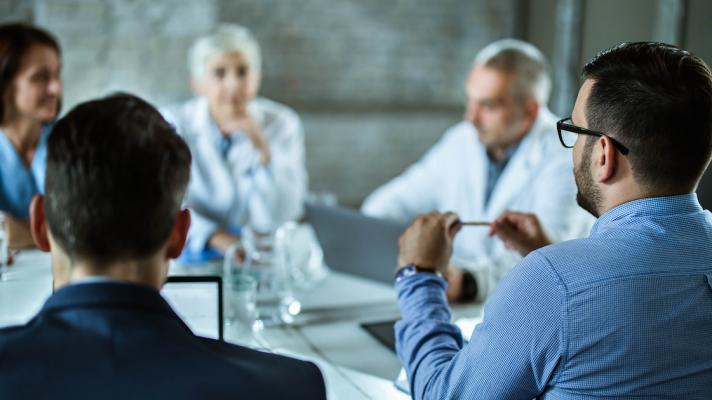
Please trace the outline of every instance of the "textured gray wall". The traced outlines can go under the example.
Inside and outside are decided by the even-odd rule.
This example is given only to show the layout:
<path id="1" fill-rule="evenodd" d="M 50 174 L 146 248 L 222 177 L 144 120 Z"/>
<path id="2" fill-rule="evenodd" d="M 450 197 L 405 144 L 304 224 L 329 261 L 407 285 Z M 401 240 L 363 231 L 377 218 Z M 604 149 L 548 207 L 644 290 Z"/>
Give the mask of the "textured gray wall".
<path id="1" fill-rule="evenodd" d="M 219 15 L 222 21 L 234 21 L 250 27 L 264 46 L 265 58 L 265 73 L 264 92 L 292 104 L 310 104 L 345 107 L 387 108 L 407 105 L 416 107 L 431 106 L 461 107 L 461 81 L 476 51 L 493 38 L 511 34 L 514 30 L 513 1 L 431 0 L 305 0 L 295 1 L 273 0 L 234 0 L 223 2 Z"/>
<path id="2" fill-rule="evenodd" d="M 264 74 L 263 95 L 291 105 L 301 114 L 306 128 L 307 164 L 312 190 L 334 192 L 342 203 L 356 206 L 375 187 L 403 170 L 439 138 L 445 128 L 461 119 L 463 96 L 462 83 L 472 57 L 481 46 L 494 39 L 521 33 L 551 57 L 553 53 L 555 0 L 296 0 L 0 0 L 0 20 L 27 20 L 43 25 L 58 36 L 64 48 L 65 110 L 80 101 L 118 90 L 132 91 L 161 106 L 190 97 L 185 54 L 193 40 L 220 21 L 243 23 L 254 31 L 264 50 Z M 597 51 L 618 41 L 650 39 L 655 10 L 650 0 L 601 0 L 585 2 L 583 60 L 592 56 Z M 684 42 L 710 62 L 712 3 L 705 0 L 691 0 Z M 522 23 L 520 11 L 529 11 Z"/>
<path id="3" fill-rule="evenodd" d="M 26 0 L 0 0 L 0 21 L 10 21 L 14 20 L 31 21 L 33 16 L 33 12 L 34 2 Z"/>
<path id="4" fill-rule="evenodd" d="M 188 75 L 186 64 L 186 50 L 197 36 L 206 32 L 215 24 L 217 12 L 216 1 L 157 0 L 34 0 L 34 21 L 58 35 L 63 47 L 63 74 L 65 86 L 64 97 L 66 106 L 70 107 L 78 102 L 119 90 L 132 92 L 145 97 L 159 105 L 189 96 Z"/>
<path id="5" fill-rule="evenodd" d="M 461 117 L 461 111 L 434 111 L 429 109 L 387 110 L 357 112 L 359 111 L 306 112 L 302 113 L 307 133 L 307 166 L 311 180 L 310 188 L 315 191 L 329 191 L 338 195 L 340 203 L 356 205 L 378 185 L 401 172 L 428 149 L 439 137 L 446 128 Z"/>
<path id="6" fill-rule="evenodd" d="M 0 7 L 7 19 L 26 19 L 46 27 L 58 36 L 64 48 L 63 54 L 66 109 L 81 101 L 118 90 L 134 92 L 161 106 L 190 97 L 185 54 L 194 39 L 221 21 L 241 23 L 251 28 L 262 45 L 264 57 L 263 95 L 286 103 L 300 112 L 306 128 L 307 164 L 312 190 L 334 192 L 342 203 L 355 206 L 374 188 L 400 172 L 432 145 L 447 127 L 460 119 L 463 99 L 462 83 L 471 60 L 478 48 L 496 38 L 511 35 L 515 30 L 516 1 L 424 0 L 259 0 L 210 0 L 197 2 L 190 0 L 28 0 L 1 2 Z"/>
<path id="7" fill-rule="evenodd" d="M 307 165 L 313 191 L 333 191 L 342 203 L 356 206 L 370 192 L 388 179 L 398 174 L 431 146 L 447 127 L 461 118 L 464 97 L 462 84 L 472 59 L 479 48 L 495 38 L 511 35 L 514 30 L 515 1 L 423 0 L 344 0 L 258 1 L 239 0 L 221 2 L 219 20 L 240 23 L 250 27 L 263 45 L 264 59 L 264 94 L 293 106 L 302 114 L 307 134 Z"/>

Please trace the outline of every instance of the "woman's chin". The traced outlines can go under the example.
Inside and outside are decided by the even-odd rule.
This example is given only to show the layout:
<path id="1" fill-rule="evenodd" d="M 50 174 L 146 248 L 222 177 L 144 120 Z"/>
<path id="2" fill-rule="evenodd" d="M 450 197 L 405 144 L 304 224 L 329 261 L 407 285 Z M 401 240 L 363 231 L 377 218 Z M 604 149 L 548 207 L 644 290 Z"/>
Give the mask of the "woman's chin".
<path id="1" fill-rule="evenodd" d="M 229 101 L 221 103 L 220 108 L 222 112 L 232 114 L 239 113 L 243 112 L 246 108 L 247 104 L 243 101 Z"/>
<path id="2" fill-rule="evenodd" d="M 43 123 L 48 123 L 53 121 L 57 118 L 58 114 L 58 110 L 56 108 L 52 110 L 47 110 L 42 112 L 38 115 L 38 119 Z"/>

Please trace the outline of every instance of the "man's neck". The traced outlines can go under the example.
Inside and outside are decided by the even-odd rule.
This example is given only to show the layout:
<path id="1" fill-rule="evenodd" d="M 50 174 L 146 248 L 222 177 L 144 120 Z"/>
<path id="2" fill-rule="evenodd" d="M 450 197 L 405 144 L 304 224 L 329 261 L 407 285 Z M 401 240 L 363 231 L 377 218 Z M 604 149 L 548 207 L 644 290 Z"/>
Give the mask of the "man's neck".
<path id="1" fill-rule="evenodd" d="M 515 139 L 507 143 L 504 143 L 498 146 L 493 146 L 487 149 L 487 153 L 491 160 L 497 163 L 499 163 L 511 156 L 511 151 L 520 143 L 521 143 L 533 128 L 536 122 L 538 113 L 535 113 L 533 118 L 527 121 L 523 122 L 521 126 L 519 126 L 520 132 Z"/>
<path id="2" fill-rule="evenodd" d="M 662 197 L 686 194 L 692 193 L 694 189 L 683 188 L 649 191 L 651 190 L 646 190 L 637 185 L 633 186 L 621 187 L 611 191 L 608 196 L 606 196 L 600 211 L 598 215 L 602 215 L 610 210 L 621 205 L 629 202 L 646 198 Z"/>
<path id="3" fill-rule="evenodd" d="M 168 268 L 167 261 L 154 257 L 147 259 L 138 261 L 116 262 L 106 265 L 83 261 L 76 262 L 62 268 L 63 260 L 66 264 L 67 259 L 62 260 L 54 259 L 53 265 L 55 284 L 55 288 L 93 278 L 104 278 L 110 280 L 116 280 L 149 286 L 159 290 L 165 280 Z"/>
<path id="4" fill-rule="evenodd" d="M 505 146 L 492 147 L 487 149 L 487 153 L 489 157 L 493 162 L 498 164 L 511 157 L 511 155 L 523 138 L 521 138 L 515 142 Z"/>

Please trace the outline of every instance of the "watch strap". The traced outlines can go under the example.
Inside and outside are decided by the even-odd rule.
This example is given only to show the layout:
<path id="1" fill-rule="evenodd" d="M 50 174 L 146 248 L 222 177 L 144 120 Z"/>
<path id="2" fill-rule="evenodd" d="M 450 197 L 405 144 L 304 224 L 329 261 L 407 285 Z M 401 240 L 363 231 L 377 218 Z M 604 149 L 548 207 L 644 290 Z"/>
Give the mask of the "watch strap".
<path id="1" fill-rule="evenodd" d="M 417 266 L 414 264 L 408 264 L 401 268 L 396 272 L 395 279 L 395 284 L 411 276 L 415 275 L 419 273 L 428 273 L 440 276 L 442 275 L 438 272 L 436 272 L 431 269 L 424 268 Z"/>

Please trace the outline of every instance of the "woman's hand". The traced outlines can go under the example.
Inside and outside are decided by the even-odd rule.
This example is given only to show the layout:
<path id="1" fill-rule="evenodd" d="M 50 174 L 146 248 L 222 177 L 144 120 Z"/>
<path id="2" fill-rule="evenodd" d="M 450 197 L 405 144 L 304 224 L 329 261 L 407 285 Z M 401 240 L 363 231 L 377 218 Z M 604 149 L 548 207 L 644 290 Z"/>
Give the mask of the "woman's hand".
<path id="1" fill-rule="evenodd" d="M 260 153 L 260 162 L 263 166 L 269 164 L 271 157 L 271 153 L 268 142 L 261 128 L 255 119 L 245 110 L 241 115 L 234 119 L 229 123 L 221 126 L 221 131 L 231 133 L 237 131 L 241 131 L 249 138 L 253 145 Z"/>

